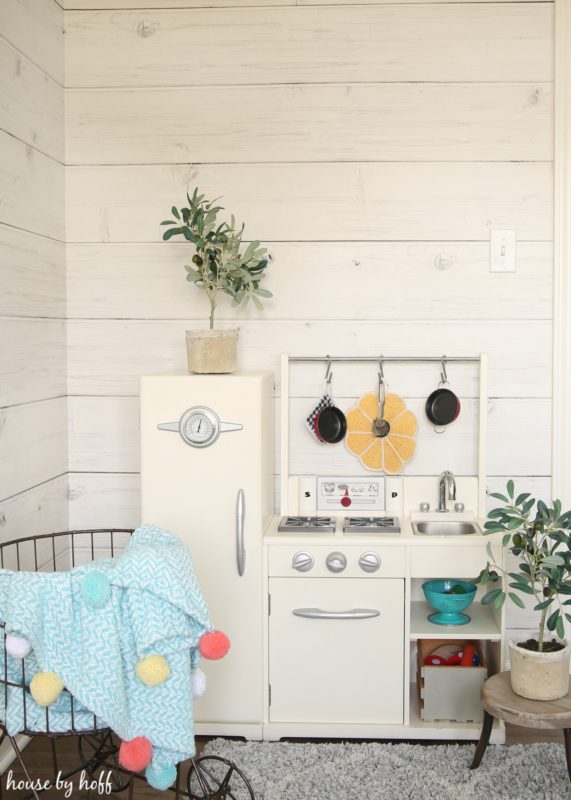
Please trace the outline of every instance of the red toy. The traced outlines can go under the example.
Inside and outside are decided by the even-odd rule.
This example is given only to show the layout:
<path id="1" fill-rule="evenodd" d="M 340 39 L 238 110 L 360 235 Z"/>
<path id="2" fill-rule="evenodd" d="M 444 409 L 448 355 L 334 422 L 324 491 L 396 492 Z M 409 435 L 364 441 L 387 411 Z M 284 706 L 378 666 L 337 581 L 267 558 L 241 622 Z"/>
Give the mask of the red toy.
<path id="1" fill-rule="evenodd" d="M 460 666 L 466 666 L 470 667 L 473 666 L 474 657 L 475 653 L 475 648 L 472 644 L 467 644 L 464 649 L 460 663 Z"/>

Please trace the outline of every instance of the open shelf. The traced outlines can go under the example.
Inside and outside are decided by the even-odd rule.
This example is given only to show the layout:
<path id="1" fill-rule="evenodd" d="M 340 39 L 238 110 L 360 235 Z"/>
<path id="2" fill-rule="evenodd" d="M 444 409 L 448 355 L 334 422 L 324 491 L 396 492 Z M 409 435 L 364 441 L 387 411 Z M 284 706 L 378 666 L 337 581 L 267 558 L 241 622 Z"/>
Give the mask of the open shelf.
<path id="1" fill-rule="evenodd" d="M 425 639 L 476 639 L 501 640 L 501 631 L 492 610 L 488 607 L 478 604 L 474 604 L 465 612 L 471 617 L 471 621 L 465 625 L 451 626 L 441 626 L 430 622 L 427 618 L 432 611 L 431 607 L 424 601 L 413 601 L 411 605 L 410 640 Z"/>

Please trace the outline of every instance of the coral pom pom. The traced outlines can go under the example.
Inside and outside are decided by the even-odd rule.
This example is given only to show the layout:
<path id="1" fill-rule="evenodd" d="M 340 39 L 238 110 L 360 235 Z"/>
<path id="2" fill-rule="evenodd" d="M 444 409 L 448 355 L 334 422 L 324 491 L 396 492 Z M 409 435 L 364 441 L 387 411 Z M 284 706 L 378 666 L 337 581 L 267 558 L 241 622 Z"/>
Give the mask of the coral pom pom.
<path id="1" fill-rule="evenodd" d="M 152 655 L 140 660 L 136 665 L 135 671 L 138 678 L 143 684 L 149 687 L 155 687 L 165 682 L 170 674 L 170 668 L 168 662 L 163 656 L 157 655 Z"/>
<path id="2" fill-rule="evenodd" d="M 191 690 L 193 699 L 198 699 L 204 694 L 206 690 L 207 678 L 204 672 L 198 668 L 195 668 L 191 673 Z"/>
<path id="3" fill-rule="evenodd" d="M 201 638 L 199 642 L 199 651 L 204 658 L 212 660 L 216 660 L 225 656 L 230 648 L 230 642 L 228 637 L 221 631 L 215 631 L 213 632 L 206 632 Z"/>
<path id="4" fill-rule="evenodd" d="M 11 634 L 6 635 L 6 652 L 13 657 L 19 659 L 23 659 L 32 651 L 32 646 L 28 639 Z"/>
<path id="5" fill-rule="evenodd" d="M 107 577 L 100 572 L 91 571 L 84 579 L 81 585 L 81 591 L 83 599 L 86 605 L 92 608 L 99 609 L 103 608 L 109 601 L 111 594 L 111 586 Z"/>
<path id="6" fill-rule="evenodd" d="M 173 784 L 176 778 L 176 766 L 168 766 L 158 769 L 149 764 L 145 772 L 145 776 L 150 786 L 160 791 L 165 791 Z"/>
<path id="7" fill-rule="evenodd" d="M 30 691 L 34 700 L 41 706 L 47 707 L 57 700 L 63 690 L 64 685 L 55 672 L 40 672 L 33 676 L 30 683 Z"/>
<path id="8" fill-rule="evenodd" d="M 131 740 L 122 742 L 119 751 L 119 763 L 126 769 L 132 772 L 138 772 L 144 769 L 150 764 L 152 757 L 152 743 L 145 737 L 137 737 Z"/>

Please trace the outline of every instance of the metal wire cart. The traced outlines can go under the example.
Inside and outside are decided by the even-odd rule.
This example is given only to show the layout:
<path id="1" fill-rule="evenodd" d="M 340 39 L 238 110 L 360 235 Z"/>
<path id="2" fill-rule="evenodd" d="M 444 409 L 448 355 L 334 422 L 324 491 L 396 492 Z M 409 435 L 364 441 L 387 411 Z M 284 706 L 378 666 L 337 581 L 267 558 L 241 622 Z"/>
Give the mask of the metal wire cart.
<path id="1" fill-rule="evenodd" d="M 112 732 L 94 713 L 90 727 L 76 726 L 75 716 L 76 702 L 73 696 L 65 691 L 69 695 L 71 724 L 68 730 L 57 730 L 50 718 L 50 708 L 45 708 L 45 723 L 41 731 L 29 729 L 27 704 L 31 698 L 25 660 L 21 658 L 21 675 L 8 674 L 5 624 L 0 623 L 3 630 L 4 666 L 0 678 L 0 692 L 4 690 L 4 709 L 7 705 L 9 689 L 21 692 L 23 727 L 21 733 L 29 737 L 48 737 L 51 754 L 51 774 L 48 781 L 42 776 L 41 787 L 36 788 L 38 782 L 26 762 L 26 751 L 21 749 L 16 737 L 8 735 L 4 722 L 0 720 L 0 745 L 7 739 L 11 744 L 26 786 L 32 790 L 20 796 L 19 800 L 30 800 L 55 787 L 58 774 L 61 783 L 83 773 L 89 783 L 96 781 L 102 773 L 107 773 L 106 782 L 114 793 L 126 792 L 129 799 L 136 797 L 135 780 L 145 779 L 143 774 L 129 772 L 118 763 L 119 743 Z M 102 558 L 113 557 L 121 553 L 128 542 L 133 529 L 99 529 L 59 532 L 10 541 L 0 545 L 0 568 L 5 569 L 50 572 L 62 571 Z M 193 800 L 256 800 L 248 779 L 235 764 L 217 756 L 210 755 L 191 759 L 189 766 L 178 764 L 176 782 L 168 791 L 175 794 L 175 800 L 186 798 Z M 57 744 L 64 737 L 77 737 L 78 764 L 64 773 L 60 771 Z M 5 779 L 0 781 L 0 799 L 5 796 Z"/>

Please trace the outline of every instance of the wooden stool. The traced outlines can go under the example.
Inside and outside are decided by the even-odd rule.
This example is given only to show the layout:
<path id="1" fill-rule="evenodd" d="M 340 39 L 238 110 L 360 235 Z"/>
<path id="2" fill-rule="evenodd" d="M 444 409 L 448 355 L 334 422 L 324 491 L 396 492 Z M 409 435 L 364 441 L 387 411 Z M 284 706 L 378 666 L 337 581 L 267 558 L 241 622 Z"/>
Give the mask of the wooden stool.
<path id="1" fill-rule="evenodd" d="M 476 769 L 480 764 L 490 739 L 494 716 L 516 726 L 564 731 L 566 757 L 569 776 L 571 780 L 571 689 L 565 697 L 552 701 L 529 700 L 514 693 L 511 688 L 510 672 L 506 671 L 491 677 L 482 684 L 481 698 L 484 709 L 484 720 L 481 734 L 470 769 Z"/>

